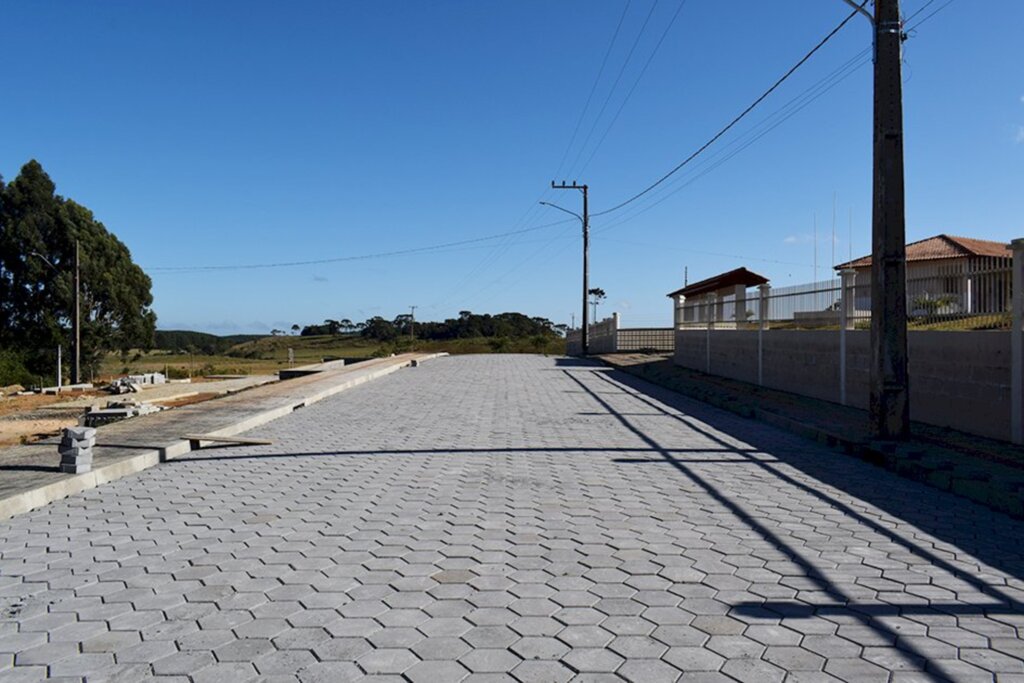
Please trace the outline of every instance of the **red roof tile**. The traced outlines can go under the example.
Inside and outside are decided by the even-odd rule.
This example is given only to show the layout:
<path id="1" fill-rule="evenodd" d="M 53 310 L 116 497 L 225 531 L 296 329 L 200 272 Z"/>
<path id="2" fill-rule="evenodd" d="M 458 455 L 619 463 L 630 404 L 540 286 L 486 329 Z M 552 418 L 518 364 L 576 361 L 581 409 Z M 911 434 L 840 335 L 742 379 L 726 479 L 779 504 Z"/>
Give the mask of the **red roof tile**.
<path id="1" fill-rule="evenodd" d="M 1000 242 L 940 234 L 936 236 L 915 242 L 906 245 L 906 258 L 908 262 L 970 257 L 974 256 L 989 257 L 1008 257 L 1013 255 L 1009 244 Z M 871 267 L 872 257 L 868 255 L 846 263 L 836 265 L 835 269 Z"/>

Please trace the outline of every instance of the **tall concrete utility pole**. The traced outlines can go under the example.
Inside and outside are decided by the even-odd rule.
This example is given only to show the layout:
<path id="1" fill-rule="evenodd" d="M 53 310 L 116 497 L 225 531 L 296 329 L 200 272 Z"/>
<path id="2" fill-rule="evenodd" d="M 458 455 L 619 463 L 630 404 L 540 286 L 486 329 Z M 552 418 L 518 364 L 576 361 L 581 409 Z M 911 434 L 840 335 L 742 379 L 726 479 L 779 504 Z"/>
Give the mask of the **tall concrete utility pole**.
<path id="1" fill-rule="evenodd" d="M 74 351 L 72 373 L 72 383 L 77 384 L 81 383 L 81 335 L 80 312 L 80 255 L 79 242 L 76 238 L 75 245 L 74 284 L 74 301 L 73 305 L 74 309 L 74 329 L 73 333 L 74 339 Z"/>
<path id="2" fill-rule="evenodd" d="M 415 323 L 415 309 L 419 307 L 411 304 L 410 308 L 410 339 L 411 343 L 414 343 L 415 337 L 415 333 L 414 329 Z"/>
<path id="3" fill-rule="evenodd" d="M 554 189 L 572 189 L 581 190 L 583 197 L 583 212 L 582 216 L 545 202 L 540 202 L 576 216 L 582 220 L 583 246 L 583 272 L 582 295 L 582 355 L 587 356 L 589 352 L 589 326 L 588 303 L 589 275 L 589 223 L 588 200 L 588 188 L 587 184 L 579 185 L 574 181 L 570 186 L 564 181 L 558 186 L 553 180 L 550 185 Z"/>
<path id="4" fill-rule="evenodd" d="M 874 173 L 872 227 L 872 267 L 871 294 L 872 300 L 870 390 L 869 408 L 874 435 L 881 439 L 905 439 L 909 434 L 909 403 L 906 302 L 904 173 L 901 55 L 904 38 L 898 0 L 875 0 L 874 28 L 875 42 L 874 87 Z"/>

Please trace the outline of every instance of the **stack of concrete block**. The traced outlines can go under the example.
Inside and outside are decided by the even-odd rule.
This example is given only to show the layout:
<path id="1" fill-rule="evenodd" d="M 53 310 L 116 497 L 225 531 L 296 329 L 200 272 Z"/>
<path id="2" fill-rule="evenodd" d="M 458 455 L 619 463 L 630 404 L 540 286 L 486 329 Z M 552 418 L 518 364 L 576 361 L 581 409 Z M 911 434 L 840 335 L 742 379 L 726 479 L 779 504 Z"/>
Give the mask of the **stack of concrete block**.
<path id="1" fill-rule="evenodd" d="M 63 429 L 62 438 L 58 449 L 61 456 L 60 467 L 61 472 L 78 474 L 91 471 L 92 461 L 92 448 L 95 443 L 96 428 L 87 427 L 73 427 Z"/>

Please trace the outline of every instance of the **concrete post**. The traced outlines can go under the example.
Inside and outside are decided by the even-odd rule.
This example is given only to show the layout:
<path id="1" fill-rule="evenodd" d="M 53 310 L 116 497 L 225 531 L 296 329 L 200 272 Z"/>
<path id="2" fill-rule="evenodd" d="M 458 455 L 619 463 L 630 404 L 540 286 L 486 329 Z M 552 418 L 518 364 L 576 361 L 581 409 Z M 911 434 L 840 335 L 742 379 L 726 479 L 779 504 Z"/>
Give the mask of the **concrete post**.
<path id="1" fill-rule="evenodd" d="M 736 329 L 743 329 L 747 320 L 746 309 L 746 285 L 736 285 L 734 292 L 734 318 L 736 325 Z"/>
<path id="2" fill-rule="evenodd" d="M 856 271 L 852 269 L 845 269 L 840 272 L 841 279 L 840 290 L 839 361 L 839 396 L 841 405 L 847 405 L 847 331 L 853 329 L 854 320 L 852 315 L 855 297 L 855 281 Z"/>
<path id="3" fill-rule="evenodd" d="M 619 313 L 613 311 L 611 321 L 611 329 L 613 352 L 618 352 L 618 341 L 619 319 Z"/>
<path id="4" fill-rule="evenodd" d="M 711 293 L 707 295 L 708 309 L 709 310 L 706 327 L 706 373 L 711 374 L 711 335 L 716 317 L 717 294 Z"/>
<path id="5" fill-rule="evenodd" d="M 1014 443 L 1020 444 L 1024 443 L 1024 237 L 1012 241 L 1011 246 L 1013 254 L 1012 269 L 1012 317 L 1011 340 L 1011 438 Z"/>
<path id="6" fill-rule="evenodd" d="M 686 297 L 683 295 L 677 295 L 674 299 L 674 320 L 675 326 L 678 330 L 682 326 L 685 321 L 685 307 Z"/>
<path id="7" fill-rule="evenodd" d="M 759 292 L 758 355 L 758 384 L 763 386 L 763 337 L 764 331 L 767 327 L 769 295 L 771 287 L 767 283 L 758 286 Z"/>
<path id="8" fill-rule="evenodd" d="M 968 313 L 975 313 L 973 284 L 974 280 L 974 277 L 969 277 L 967 281 L 967 285 Z"/>

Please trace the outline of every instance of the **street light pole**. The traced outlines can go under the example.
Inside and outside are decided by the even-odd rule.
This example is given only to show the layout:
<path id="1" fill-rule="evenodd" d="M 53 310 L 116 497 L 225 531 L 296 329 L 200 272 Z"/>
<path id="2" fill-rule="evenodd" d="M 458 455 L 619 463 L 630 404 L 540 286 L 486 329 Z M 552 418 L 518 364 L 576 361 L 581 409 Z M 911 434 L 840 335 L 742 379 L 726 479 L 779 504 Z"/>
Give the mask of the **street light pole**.
<path id="1" fill-rule="evenodd" d="M 546 202 L 541 203 L 574 215 L 581 220 L 583 237 L 583 274 L 582 297 L 582 355 L 587 356 L 589 352 L 589 325 L 588 302 L 589 276 L 589 223 L 588 188 L 587 184 L 579 185 L 575 181 L 570 185 L 563 181 L 560 186 L 551 180 L 551 188 L 556 189 L 572 189 L 581 190 L 583 197 L 583 216 Z"/>
<path id="2" fill-rule="evenodd" d="M 81 338 L 80 315 L 80 255 L 79 240 L 75 239 L 75 246 L 74 279 L 74 328 L 73 332 L 74 340 L 74 347 L 72 383 L 77 384 L 81 383 Z"/>
<path id="3" fill-rule="evenodd" d="M 73 282 L 73 309 L 71 314 L 73 345 L 72 384 L 79 384 L 81 380 L 81 361 L 80 294 L 81 285 L 80 280 L 80 251 L 79 240 L 75 239 L 75 246 Z M 59 276 L 60 270 L 41 253 L 33 251 L 28 254 L 37 257 Z"/>

